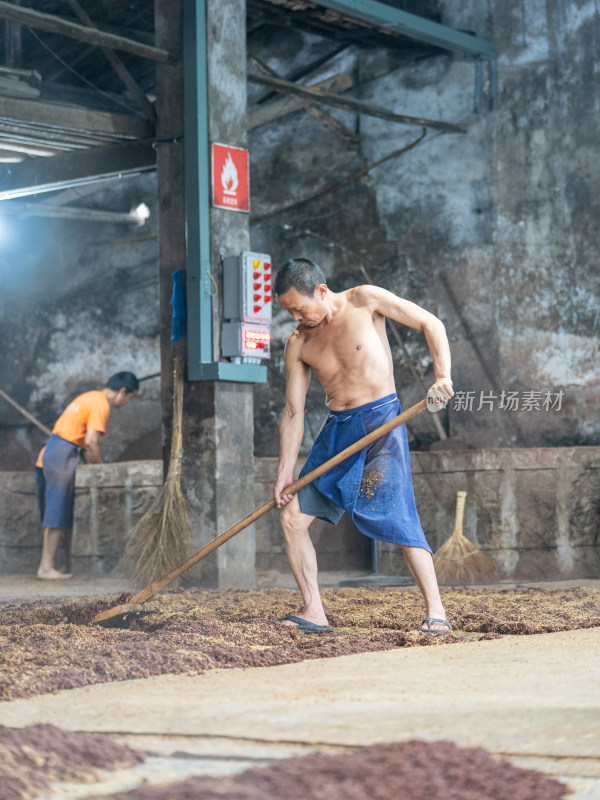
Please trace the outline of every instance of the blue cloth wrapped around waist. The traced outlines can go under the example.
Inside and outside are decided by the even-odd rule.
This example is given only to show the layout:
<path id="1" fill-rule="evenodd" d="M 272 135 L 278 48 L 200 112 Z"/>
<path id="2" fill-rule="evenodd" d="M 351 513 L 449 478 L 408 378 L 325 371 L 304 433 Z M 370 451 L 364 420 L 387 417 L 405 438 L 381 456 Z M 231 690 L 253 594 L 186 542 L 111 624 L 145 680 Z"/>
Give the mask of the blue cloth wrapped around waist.
<path id="1" fill-rule="evenodd" d="M 300 491 L 299 499 L 302 512 L 335 523 L 345 510 L 361 532 L 374 539 L 431 550 L 425 538 L 416 507 L 413 491 L 406 426 L 401 425 L 358 453 L 351 456 Z M 340 411 L 330 411 L 300 474 L 303 476 L 361 438 L 403 412 L 397 396 L 393 394 L 356 408 Z"/>
<path id="2" fill-rule="evenodd" d="M 70 530 L 73 526 L 73 520 L 75 489 L 75 472 L 78 459 L 79 449 L 77 445 L 62 438 L 53 433 L 46 445 L 42 458 L 43 470 L 43 487 L 38 482 L 38 488 L 44 490 L 44 511 L 42 523 L 44 527 L 60 528 L 64 530 Z"/>

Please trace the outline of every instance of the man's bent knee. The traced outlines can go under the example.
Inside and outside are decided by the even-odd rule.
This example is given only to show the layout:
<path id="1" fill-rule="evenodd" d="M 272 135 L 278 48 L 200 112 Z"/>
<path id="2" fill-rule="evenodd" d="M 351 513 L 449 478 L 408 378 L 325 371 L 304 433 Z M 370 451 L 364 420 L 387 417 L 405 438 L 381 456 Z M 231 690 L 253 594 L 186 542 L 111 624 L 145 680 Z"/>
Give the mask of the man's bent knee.
<path id="1" fill-rule="evenodd" d="M 307 530 L 312 518 L 301 511 L 297 495 L 283 509 L 280 516 L 280 521 L 286 537 L 301 533 Z"/>

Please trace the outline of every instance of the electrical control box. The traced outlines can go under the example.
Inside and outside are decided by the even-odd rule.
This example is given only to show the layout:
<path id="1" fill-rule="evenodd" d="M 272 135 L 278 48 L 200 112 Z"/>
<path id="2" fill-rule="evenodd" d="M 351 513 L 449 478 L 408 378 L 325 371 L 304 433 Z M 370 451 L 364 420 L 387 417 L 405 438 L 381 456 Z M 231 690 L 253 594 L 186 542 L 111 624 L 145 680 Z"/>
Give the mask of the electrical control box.
<path id="1" fill-rule="evenodd" d="M 225 258 L 223 264 L 223 305 L 224 321 L 222 329 L 222 353 L 224 357 L 238 358 L 247 363 L 255 363 L 270 356 L 270 326 L 272 314 L 273 288 L 273 281 L 271 257 L 267 254 L 248 251 L 244 251 L 241 256 Z"/>
<path id="2" fill-rule="evenodd" d="M 272 268 L 271 257 L 266 254 L 244 251 L 239 258 L 225 258 L 224 263 L 224 319 L 257 322 L 270 325 L 273 296 L 272 287 Z"/>
<path id="3" fill-rule="evenodd" d="M 268 326 L 259 325 L 245 322 L 225 322 L 222 328 L 222 354 L 228 358 L 238 356 L 253 360 L 245 363 L 252 363 L 257 360 L 270 357 L 270 343 L 271 335 Z"/>

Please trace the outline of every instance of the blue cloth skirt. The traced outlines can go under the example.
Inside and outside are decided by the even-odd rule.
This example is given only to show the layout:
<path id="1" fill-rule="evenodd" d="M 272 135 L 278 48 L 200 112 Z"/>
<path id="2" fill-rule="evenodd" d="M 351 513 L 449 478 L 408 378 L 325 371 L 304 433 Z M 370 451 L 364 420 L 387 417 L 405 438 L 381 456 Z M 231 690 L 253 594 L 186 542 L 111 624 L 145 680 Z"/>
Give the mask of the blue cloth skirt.
<path id="1" fill-rule="evenodd" d="M 75 487 L 75 473 L 79 450 L 78 446 L 53 434 L 48 441 L 42 457 L 43 471 L 43 484 L 38 478 L 38 490 L 43 486 L 44 496 L 43 526 L 71 530 L 73 526 Z"/>
<path id="2" fill-rule="evenodd" d="M 406 426 L 403 424 L 358 453 L 348 458 L 301 490 L 298 494 L 301 511 L 336 525 L 345 511 L 362 533 L 376 540 L 423 548 L 432 553 L 424 535 L 416 507 L 412 482 Z M 400 401 L 394 394 L 353 409 L 330 411 L 316 439 L 300 475 L 306 474 L 402 412 Z"/>

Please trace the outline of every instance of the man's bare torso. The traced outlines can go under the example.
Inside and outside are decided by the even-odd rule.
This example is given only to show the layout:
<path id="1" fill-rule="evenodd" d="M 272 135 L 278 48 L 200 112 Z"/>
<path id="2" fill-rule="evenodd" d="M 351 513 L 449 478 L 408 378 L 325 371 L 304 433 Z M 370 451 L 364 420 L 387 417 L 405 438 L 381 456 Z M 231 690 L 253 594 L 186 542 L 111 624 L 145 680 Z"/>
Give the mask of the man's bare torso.
<path id="1" fill-rule="evenodd" d="M 359 406 L 395 392 L 392 358 L 385 330 L 385 317 L 373 309 L 365 299 L 360 286 L 337 294 L 339 301 L 332 315 L 313 327 L 301 324 L 290 339 L 290 346 L 299 348 L 299 358 L 303 363 L 312 368 L 325 389 L 328 407 L 332 410 L 342 410 Z"/>

